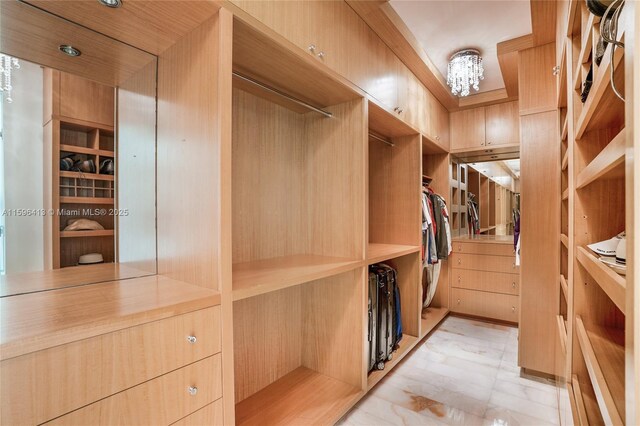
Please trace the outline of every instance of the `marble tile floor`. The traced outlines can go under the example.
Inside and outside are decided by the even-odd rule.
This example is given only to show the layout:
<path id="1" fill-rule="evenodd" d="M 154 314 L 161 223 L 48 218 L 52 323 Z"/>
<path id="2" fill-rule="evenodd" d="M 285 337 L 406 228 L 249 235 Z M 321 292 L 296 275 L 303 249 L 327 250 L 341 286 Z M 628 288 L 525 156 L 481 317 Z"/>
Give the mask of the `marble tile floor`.
<path id="1" fill-rule="evenodd" d="M 554 385 L 543 380 L 533 380 L 521 377 L 517 362 L 517 328 L 457 317 L 449 316 L 440 325 L 421 345 L 398 365 L 340 421 L 339 426 L 430 425 L 534 426 L 559 425 L 557 391 Z"/>

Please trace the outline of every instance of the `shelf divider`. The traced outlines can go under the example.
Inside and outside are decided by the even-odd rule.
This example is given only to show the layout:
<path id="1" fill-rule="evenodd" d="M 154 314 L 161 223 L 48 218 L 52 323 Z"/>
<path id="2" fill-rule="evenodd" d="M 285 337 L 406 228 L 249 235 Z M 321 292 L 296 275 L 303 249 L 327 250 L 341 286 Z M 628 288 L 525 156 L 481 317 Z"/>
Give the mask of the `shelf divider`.
<path id="1" fill-rule="evenodd" d="M 587 271 L 591 276 L 614 303 L 623 314 L 626 309 L 625 303 L 626 293 L 626 280 L 600 261 L 584 247 L 577 247 L 576 256 L 578 261 Z"/>
<path id="2" fill-rule="evenodd" d="M 563 234 L 561 234 L 560 237 L 561 242 L 568 250 L 569 246 L 569 243 L 567 235 Z"/>
<path id="3" fill-rule="evenodd" d="M 418 246 L 388 244 L 370 243 L 368 245 L 367 263 L 372 264 L 399 257 L 412 253 L 416 253 L 420 251 L 420 247 Z"/>
<path id="4" fill-rule="evenodd" d="M 626 143 L 625 138 L 625 130 L 623 129 L 614 138 L 578 175 L 577 180 L 576 189 L 580 189 L 599 179 L 606 177 L 614 178 L 619 177 L 623 178 L 625 174 L 624 167 Z"/>
<path id="5" fill-rule="evenodd" d="M 624 378 L 625 367 L 624 338 L 622 339 L 610 330 L 598 327 L 593 331 L 587 331 L 580 316 L 576 316 L 575 320 L 578 339 L 601 413 L 606 425 L 623 425 L 625 393 Z"/>
<path id="6" fill-rule="evenodd" d="M 565 299 L 569 304 L 568 293 L 569 293 L 568 288 L 568 284 L 565 277 L 561 273 L 560 278 L 560 282 L 562 291 L 565 297 Z"/>

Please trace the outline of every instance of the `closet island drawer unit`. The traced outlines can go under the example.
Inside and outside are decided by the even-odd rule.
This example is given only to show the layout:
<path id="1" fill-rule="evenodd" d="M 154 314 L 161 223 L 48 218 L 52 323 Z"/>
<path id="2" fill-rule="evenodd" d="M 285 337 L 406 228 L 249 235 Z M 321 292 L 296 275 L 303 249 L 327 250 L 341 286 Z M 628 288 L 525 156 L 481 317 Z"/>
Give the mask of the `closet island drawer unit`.
<path id="1" fill-rule="evenodd" d="M 452 247 L 453 251 L 451 264 L 452 312 L 515 323 L 519 322 L 519 300 L 520 282 L 519 267 L 515 263 L 515 256 L 511 237 L 489 236 L 485 239 L 467 239 L 461 238 L 453 242 Z"/>
<path id="2" fill-rule="evenodd" d="M 19 333 L 6 333 L 3 337 L 0 367 L 0 396 L 3 402 L 0 424 L 40 424 L 53 421 L 57 424 L 89 424 L 119 424 L 170 424 L 221 398 L 221 340 L 219 295 L 215 292 L 160 277 L 146 277 L 136 284 L 109 283 L 6 298 L 2 306 L 8 311 L 7 326 L 19 317 L 11 313 L 18 304 L 24 313 L 26 306 L 54 303 L 57 295 L 61 306 L 57 312 L 48 311 L 50 315 L 57 315 L 65 325 L 46 334 L 24 335 L 23 343 L 17 338 Z M 33 319 L 34 328 L 48 317 L 46 313 Z M 103 300 L 97 300 L 89 295 L 93 290 L 103 296 Z M 94 318 L 94 322 L 82 322 L 84 315 Z M 118 308 L 128 315 L 116 315 Z"/>

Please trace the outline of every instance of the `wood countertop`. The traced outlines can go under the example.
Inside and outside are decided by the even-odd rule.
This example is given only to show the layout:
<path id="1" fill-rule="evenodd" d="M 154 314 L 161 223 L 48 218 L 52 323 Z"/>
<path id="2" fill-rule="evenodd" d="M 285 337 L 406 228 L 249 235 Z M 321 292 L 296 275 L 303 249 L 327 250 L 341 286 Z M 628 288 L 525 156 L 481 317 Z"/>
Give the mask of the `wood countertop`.
<path id="1" fill-rule="evenodd" d="M 0 299 L 0 361 L 32 352 L 154 321 L 220 304 L 220 294 L 216 291 L 178 281 L 162 276 L 151 276 L 14 296 Z"/>
<path id="2" fill-rule="evenodd" d="M 452 241 L 457 242 L 490 243 L 505 244 L 512 244 L 513 246 L 514 236 L 512 235 L 472 235 L 474 236 L 467 235 L 454 237 L 453 236 Z"/>

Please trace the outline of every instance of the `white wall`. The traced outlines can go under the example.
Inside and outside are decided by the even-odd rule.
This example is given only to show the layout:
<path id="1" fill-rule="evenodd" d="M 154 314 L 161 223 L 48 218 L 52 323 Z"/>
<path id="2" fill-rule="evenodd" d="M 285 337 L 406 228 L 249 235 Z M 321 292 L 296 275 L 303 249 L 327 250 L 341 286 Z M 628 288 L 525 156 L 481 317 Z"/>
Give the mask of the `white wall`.
<path id="1" fill-rule="evenodd" d="M 4 171 L 3 181 L 5 197 L 5 209 L 43 209 L 43 203 L 43 69 L 37 65 L 20 60 L 21 68 L 13 73 L 12 83 L 13 87 L 13 103 L 9 104 L 5 102 L 2 108 L 3 117 Z M 39 216 L 25 217 L 5 216 L 6 238 L 6 273 L 13 273 L 44 270 L 43 218 Z"/>

